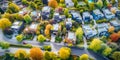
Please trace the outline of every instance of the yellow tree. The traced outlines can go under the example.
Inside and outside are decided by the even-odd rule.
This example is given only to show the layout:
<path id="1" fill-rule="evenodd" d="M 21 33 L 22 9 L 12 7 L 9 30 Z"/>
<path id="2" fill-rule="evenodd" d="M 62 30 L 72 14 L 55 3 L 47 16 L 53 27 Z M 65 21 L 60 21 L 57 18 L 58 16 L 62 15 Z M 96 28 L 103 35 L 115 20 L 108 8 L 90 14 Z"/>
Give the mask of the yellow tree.
<path id="1" fill-rule="evenodd" d="M 14 56 L 18 59 L 23 60 L 29 57 L 28 56 L 28 55 L 26 51 L 22 49 L 18 49 L 15 53 L 15 55 Z"/>
<path id="2" fill-rule="evenodd" d="M 30 52 L 30 56 L 32 59 L 33 60 L 43 60 L 43 53 L 41 49 L 36 47 L 35 47 L 31 49 Z"/>
<path id="3" fill-rule="evenodd" d="M 87 54 L 83 54 L 80 56 L 80 60 L 88 60 L 89 56 Z"/>
<path id="4" fill-rule="evenodd" d="M 48 4 L 48 6 L 52 7 L 53 8 L 57 8 L 58 6 L 58 4 L 56 0 L 50 0 Z"/>
<path id="5" fill-rule="evenodd" d="M 114 26 L 112 26 L 108 28 L 108 32 L 113 33 L 115 29 Z"/>
<path id="6" fill-rule="evenodd" d="M 11 21 L 10 23 L 9 19 L 5 18 L 1 18 L 3 19 L 0 19 L 0 28 L 4 30 L 6 28 L 11 26 Z"/>
<path id="7" fill-rule="evenodd" d="M 101 49 L 101 47 L 102 41 L 101 41 L 98 39 L 93 39 L 93 40 L 89 46 L 89 48 L 96 52 Z"/>
<path id="8" fill-rule="evenodd" d="M 71 52 L 70 48 L 65 47 L 61 47 L 63 48 L 60 48 L 59 52 L 57 53 L 59 53 L 59 57 L 64 60 L 68 59 L 71 53 Z"/>
<path id="9" fill-rule="evenodd" d="M 94 10 L 95 8 L 95 3 L 91 2 L 92 3 L 88 3 L 89 8 L 90 10 Z"/>
<path id="10" fill-rule="evenodd" d="M 107 48 L 103 50 L 102 54 L 106 56 L 108 56 L 112 51 L 113 50 L 109 47 L 107 47 Z"/>

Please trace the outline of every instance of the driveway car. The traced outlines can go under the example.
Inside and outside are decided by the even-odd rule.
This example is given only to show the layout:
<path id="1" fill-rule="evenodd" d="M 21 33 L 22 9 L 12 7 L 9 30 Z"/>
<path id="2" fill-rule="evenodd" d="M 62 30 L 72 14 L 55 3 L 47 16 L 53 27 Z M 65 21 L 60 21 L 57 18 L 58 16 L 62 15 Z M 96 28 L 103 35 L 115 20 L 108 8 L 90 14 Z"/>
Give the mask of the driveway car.
<path id="1" fill-rule="evenodd" d="M 74 7 L 74 2 L 73 4 L 72 0 L 65 0 L 65 3 L 67 8 Z"/>
<path id="2" fill-rule="evenodd" d="M 115 32 L 118 32 L 120 29 L 120 24 L 116 21 L 110 21 L 110 24 L 115 27 Z"/>
<path id="3" fill-rule="evenodd" d="M 82 18 L 79 12 L 71 12 L 72 18 L 72 20 L 74 20 L 79 23 L 82 23 Z"/>
<path id="4" fill-rule="evenodd" d="M 93 19 L 98 20 L 102 19 L 103 17 L 104 19 L 104 15 L 99 9 L 95 9 L 94 11 L 93 9 L 92 16 L 93 14 Z"/>
<path id="5" fill-rule="evenodd" d="M 107 23 L 103 23 L 101 24 L 97 24 L 97 29 L 99 37 L 100 37 L 104 36 L 109 37 L 108 29 L 109 27 Z"/>
<path id="6" fill-rule="evenodd" d="M 86 22 L 90 22 L 92 20 L 93 16 L 89 14 L 91 13 L 88 12 L 83 12 L 82 17 L 83 17 L 83 21 Z"/>
<path id="7" fill-rule="evenodd" d="M 89 25 L 82 25 L 83 30 L 84 32 L 84 36 L 85 34 L 86 39 L 90 39 L 96 36 L 97 34 L 97 33 L 96 29 L 92 29 Z"/>
<path id="8" fill-rule="evenodd" d="M 42 8 L 42 14 L 41 12 L 42 18 L 42 19 L 46 20 L 47 19 L 50 17 L 51 8 L 48 6 L 46 6 Z"/>
<path id="9" fill-rule="evenodd" d="M 106 19 L 109 20 L 113 19 L 114 17 L 115 19 L 115 14 L 114 14 L 107 9 L 104 9 L 102 10 L 104 14 Z"/>

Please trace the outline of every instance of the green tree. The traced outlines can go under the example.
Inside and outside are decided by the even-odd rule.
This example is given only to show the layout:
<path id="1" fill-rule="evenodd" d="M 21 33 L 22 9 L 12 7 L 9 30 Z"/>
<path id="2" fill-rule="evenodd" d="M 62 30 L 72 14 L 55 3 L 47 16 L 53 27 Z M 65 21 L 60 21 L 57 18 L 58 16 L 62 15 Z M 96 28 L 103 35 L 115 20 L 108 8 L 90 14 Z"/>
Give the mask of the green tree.
<path id="1" fill-rule="evenodd" d="M 66 16 L 67 18 L 69 14 L 69 10 L 66 8 L 65 7 L 64 13 Z"/>
<path id="2" fill-rule="evenodd" d="M 44 54 L 45 60 L 51 60 L 50 54 L 51 53 L 47 51 L 46 50 Z"/>
<path id="3" fill-rule="evenodd" d="M 27 0 L 23 0 L 21 1 L 23 5 L 27 5 L 28 7 L 29 3 Z"/>
<path id="4" fill-rule="evenodd" d="M 96 4 L 98 8 L 102 9 L 101 8 L 103 7 L 103 3 L 102 0 L 98 0 Z"/>
<path id="5" fill-rule="evenodd" d="M 30 2 L 30 5 L 29 6 L 33 9 L 35 10 L 37 7 L 37 6 L 34 2 Z"/>
<path id="6" fill-rule="evenodd" d="M 102 54 L 105 56 L 108 56 L 112 51 L 113 50 L 109 47 L 107 47 L 107 48 L 103 50 Z"/>
<path id="7" fill-rule="evenodd" d="M 83 54 L 80 56 L 80 60 L 88 60 L 89 56 L 87 54 Z"/>
<path id="8" fill-rule="evenodd" d="M 78 40 L 81 41 L 82 41 L 83 37 L 83 31 L 81 27 L 79 27 L 76 31 L 75 33 Z"/>
<path id="9" fill-rule="evenodd" d="M 10 46 L 11 45 L 7 42 L 0 42 L 0 47 L 2 47 L 2 49 L 8 49 Z"/>
<path id="10" fill-rule="evenodd" d="M 43 35 L 39 35 L 37 38 L 40 43 L 43 43 L 46 39 Z"/>
<path id="11" fill-rule="evenodd" d="M 95 3 L 91 2 L 92 3 L 88 3 L 89 8 L 90 10 L 94 10 L 95 8 Z"/>
<path id="12" fill-rule="evenodd" d="M 68 59 L 71 53 L 71 52 L 70 48 L 65 47 L 61 47 L 63 48 L 60 48 L 59 52 L 57 53 L 59 53 L 59 57 L 64 60 Z"/>
<path id="13" fill-rule="evenodd" d="M 16 38 L 17 41 L 20 42 L 22 41 L 24 36 L 21 34 L 19 35 L 17 35 Z"/>
<path id="14" fill-rule="evenodd" d="M 96 52 L 101 49 L 101 47 L 102 41 L 101 41 L 98 39 L 93 39 L 89 46 L 89 48 Z"/>
<path id="15" fill-rule="evenodd" d="M 119 51 L 115 51 L 112 55 L 112 58 L 115 60 L 120 60 L 120 52 Z"/>
<path id="16" fill-rule="evenodd" d="M 111 48 L 113 49 L 111 50 L 115 50 L 119 47 L 118 46 L 116 43 L 112 42 L 107 45 Z"/>
<path id="17" fill-rule="evenodd" d="M 32 19 L 27 13 L 24 17 L 24 19 L 26 23 L 30 23 L 32 20 Z"/>
<path id="18" fill-rule="evenodd" d="M 8 8 L 7 8 L 6 12 L 11 13 L 16 13 L 20 11 L 20 7 L 15 4 L 16 3 L 9 2 Z"/>

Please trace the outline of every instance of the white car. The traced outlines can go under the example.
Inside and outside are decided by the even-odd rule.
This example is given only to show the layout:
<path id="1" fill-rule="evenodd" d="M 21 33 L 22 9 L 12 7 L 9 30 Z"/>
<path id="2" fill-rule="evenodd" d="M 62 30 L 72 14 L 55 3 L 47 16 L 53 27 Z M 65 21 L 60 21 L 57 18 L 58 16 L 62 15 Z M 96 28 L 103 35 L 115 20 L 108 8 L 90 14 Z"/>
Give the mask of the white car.
<path id="1" fill-rule="evenodd" d="M 103 14 L 104 12 L 105 18 L 107 18 L 109 20 L 115 18 L 115 14 L 114 14 L 107 9 L 103 9 Z"/>

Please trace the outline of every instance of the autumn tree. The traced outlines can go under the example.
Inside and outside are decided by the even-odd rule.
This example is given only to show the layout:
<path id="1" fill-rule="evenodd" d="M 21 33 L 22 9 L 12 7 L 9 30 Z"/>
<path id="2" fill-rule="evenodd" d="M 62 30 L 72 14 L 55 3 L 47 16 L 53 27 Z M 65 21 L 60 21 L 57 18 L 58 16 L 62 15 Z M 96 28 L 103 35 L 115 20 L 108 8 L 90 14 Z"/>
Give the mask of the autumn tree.
<path id="1" fill-rule="evenodd" d="M 24 17 L 24 19 L 26 23 L 30 23 L 32 20 L 32 19 L 27 13 Z"/>
<path id="2" fill-rule="evenodd" d="M 7 28 L 11 26 L 11 21 L 10 23 L 9 19 L 5 18 L 1 18 L 3 19 L 0 19 L 0 27 L 3 31 L 6 27 Z"/>
<path id="3" fill-rule="evenodd" d="M 101 47 L 102 41 L 101 41 L 98 39 L 93 39 L 89 46 L 89 48 L 96 52 L 101 49 Z"/>
<path id="4" fill-rule="evenodd" d="M 110 26 L 108 29 L 108 32 L 113 33 L 115 29 L 114 26 Z"/>
<path id="5" fill-rule="evenodd" d="M 46 37 L 49 38 L 50 38 L 50 30 L 52 29 L 52 25 L 51 24 L 47 24 L 44 32 Z"/>
<path id="6" fill-rule="evenodd" d="M 58 6 L 58 4 L 56 0 L 50 0 L 48 4 L 48 6 L 52 7 L 53 8 L 57 8 Z"/>
<path id="7" fill-rule="evenodd" d="M 116 33 L 114 33 L 110 35 L 111 40 L 114 42 L 118 41 L 119 37 L 120 38 L 118 34 Z"/>
<path id="8" fill-rule="evenodd" d="M 34 60 L 43 60 L 43 53 L 41 49 L 36 47 L 32 48 L 31 47 L 30 53 L 30 57 Z"/>
<path id="9" fill-rule="evenodd" d="M 98 8 L 102 9 L 101 8 L 103 7 L 103 3 L 102 0 L 98 0 L 96 4 Z"/>
<path id="10" fill-rule="evenodd" d="M 16 3 L 10 2 L 9 1 L 8 7 L 6 11 L 6 12 L 11 13 L 16 13 L 20 11 L 20 7 L 15 4 Z"/>
<path id="11" fill-rule="evenodd" d="M 112 55 L 112 58 L 115 60 L 120 60 L 120 52 L 119 51 L 115 51 Z"/>
<path id="12" fill-rule="evenodd" d="M 89 58 L 90 57 L 86 54 L 82 54 L 80 57 L 80 60 L 88 60 Z"/>
<path id="13" fill-rule="evenodd" d="M 28 56 L 28 55 L 26 51 L 22 49 L 18 49 L 15 53 L 14 57 L 15 56 L 18 60 L 24 60 L 29 57 Z"/>
<path id="14" fill-rule="evenodd" d="M 68 59 L 71 53 L 71 52 L 70 48 L 65 47 L 61 47 L 63 48 L 60 48 L 59 53 L 58 51 L 59 55 L 60 58 L 65 60 Z"/>
<path id="15" fill-rule="evenodd" d="M 43 43 L 46 39 L 43 35 L 39 35 L 37 38 L 40 43 Z"/>
<path id="16" fill-rule="evenodd" d="M 66 7 L 64 10 L 64 13 L 67 18 L 69 14 L 69 11 Z"/>
<path id="17" fill-rule="evenodd" d="M 21 34 L 19 35 L 17 35 L 16 38 L 17 41 L 20 42 L 22 41 L 24 36 Z"/>

